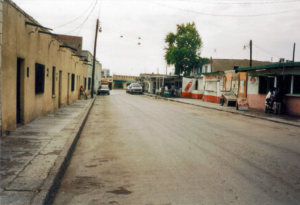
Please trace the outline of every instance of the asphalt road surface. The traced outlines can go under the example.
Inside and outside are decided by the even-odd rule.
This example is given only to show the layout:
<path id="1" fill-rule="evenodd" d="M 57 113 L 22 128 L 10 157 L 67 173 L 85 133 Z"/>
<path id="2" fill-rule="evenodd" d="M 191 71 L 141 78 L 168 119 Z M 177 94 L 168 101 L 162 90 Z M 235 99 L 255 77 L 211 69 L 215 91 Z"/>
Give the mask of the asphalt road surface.
<path id="1" fill-rule="evenodd" d="M 300 204 L 300 128 L 244 116 L 173 102 L 158 100 L 142 95 L 125 94 L 125 91 L 111 91 L 111 95 L 99 96 L 92 109 L 54 202 L 54 204 L 105 204 L 109 205 L 128 204 L 156 205 L 223 204 Z"/>

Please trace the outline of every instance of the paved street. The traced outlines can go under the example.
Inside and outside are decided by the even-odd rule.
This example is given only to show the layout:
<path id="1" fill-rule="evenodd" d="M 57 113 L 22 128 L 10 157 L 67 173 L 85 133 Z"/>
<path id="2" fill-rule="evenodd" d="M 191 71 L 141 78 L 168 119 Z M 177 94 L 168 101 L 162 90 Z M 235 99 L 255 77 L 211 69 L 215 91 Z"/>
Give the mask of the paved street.
<path id="1" fill-rule="evenodd" d="M 111 95 L 98 96 L 91 111 L 53 204 L 142 204 L 147 205 L 204 204 L 300 204 L 300 128 L 250 117 L 168 101 L 154 99 L 147 96 L 125 94 L 125 91 L 111 91 Z"/>

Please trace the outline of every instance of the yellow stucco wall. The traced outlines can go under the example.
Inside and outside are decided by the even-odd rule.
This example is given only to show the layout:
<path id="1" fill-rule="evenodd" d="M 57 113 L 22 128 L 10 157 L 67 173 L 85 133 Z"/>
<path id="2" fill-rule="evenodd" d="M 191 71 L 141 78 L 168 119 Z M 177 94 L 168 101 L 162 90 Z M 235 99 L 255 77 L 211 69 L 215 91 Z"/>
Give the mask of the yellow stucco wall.
<path id="1" fill-rule="evenodd" d="M 2 102 L 2 134 L 7 130 L 12 132 L 16 127 L 16 101 L 17 67 L 17 58 L 22 59 L 21 74 L 21 120 L 22 124 L 26 124 L 34 120 L 57 110 L 59 106 L 66 106 L 69 98 L 69 104 L 77 100 L 79 95 L 79 87 L 83 82 L 83 78 L 87 78 L 87 65 L 83 65 L 83 61 L 79 61 L 79 57 L 72 57 L 72 51 L 66 48 L 59 48 L 60 42 L 57 41 L 56 38 L 46 34 L 39 33 L 38 31 L 48 31 L 44 29 L 29 25 L 25 25 L 25 20 L 36 24 L 32 18 L 8 2 L 3 2 L 3 36 L 1 82 L 2 92 L 1 98 Z M 44 94 L 35 94 L 35 63 L 45 65 L 45 79 Z M 52 70 L 54 66 L 56 68 L 55 85 L 55 96 L 52 95 Z M 71 92 L 71 75 L 75 73 L 75 90 Z M 61 80 L 60 99 L 59 96 L 59 83 L 61 73 Z M 29 77 L 27 77 L 27 66 L 29 69 Z M 47 69 L 49 72 L 47 77 Z"/>

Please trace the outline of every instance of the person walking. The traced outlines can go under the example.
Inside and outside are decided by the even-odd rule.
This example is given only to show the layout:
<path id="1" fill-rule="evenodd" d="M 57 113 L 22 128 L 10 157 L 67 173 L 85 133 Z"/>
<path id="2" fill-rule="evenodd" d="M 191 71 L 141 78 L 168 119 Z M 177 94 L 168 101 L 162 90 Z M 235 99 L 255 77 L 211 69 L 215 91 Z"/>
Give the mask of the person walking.
<path id="1" fill-rule="evenodd" d="M 171 97 L 173 97 L 174 93 L 174 85 L 171 85 Z"/>

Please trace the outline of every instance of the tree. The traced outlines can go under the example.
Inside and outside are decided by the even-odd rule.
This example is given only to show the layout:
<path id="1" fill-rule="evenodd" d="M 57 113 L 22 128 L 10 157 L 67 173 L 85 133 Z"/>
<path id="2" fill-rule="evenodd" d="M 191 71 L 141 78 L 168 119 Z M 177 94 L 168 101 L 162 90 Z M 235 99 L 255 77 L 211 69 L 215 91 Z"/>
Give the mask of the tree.
<path id="1" fill-rule="evenodd" d="M 165 41 L 169 46 L 164 48 L 166 50 L 165 59 L 168 65 L 175 65 L 175 74 L 179 75 L 183 73 L 185 76 L 189 76 L 191 71 L 201 62 L 209 60 L 206 58 L 201 58 L 200 55 L 201 54 L 200 50 L 202 46 L 202 40 L 195 26 L 195 22 L 191 23 L 177 25 L 177 33 L 175 34 L 171 32 L 166 36 Z"/>

